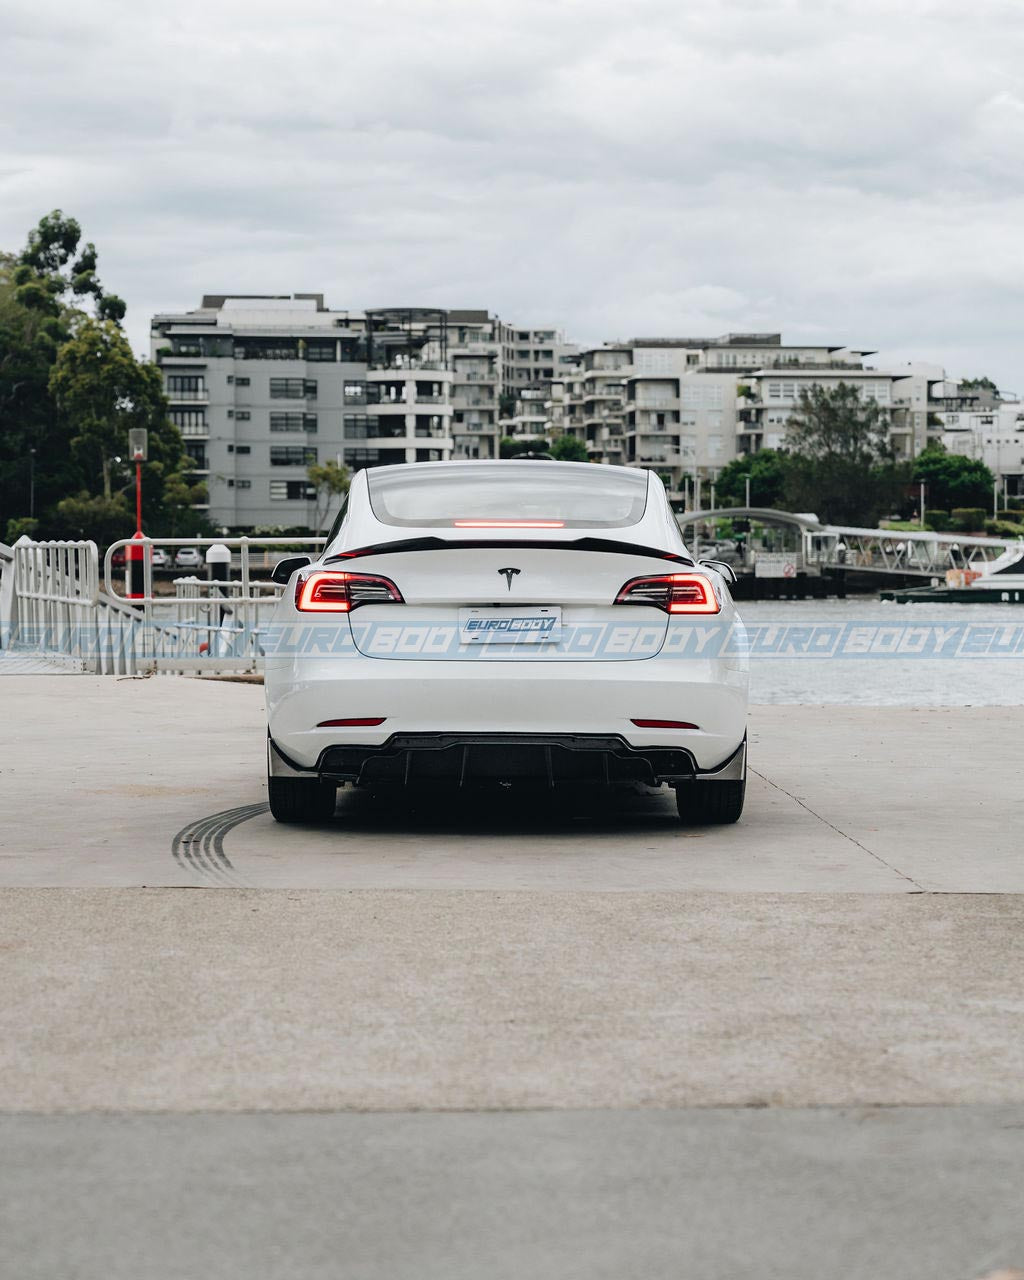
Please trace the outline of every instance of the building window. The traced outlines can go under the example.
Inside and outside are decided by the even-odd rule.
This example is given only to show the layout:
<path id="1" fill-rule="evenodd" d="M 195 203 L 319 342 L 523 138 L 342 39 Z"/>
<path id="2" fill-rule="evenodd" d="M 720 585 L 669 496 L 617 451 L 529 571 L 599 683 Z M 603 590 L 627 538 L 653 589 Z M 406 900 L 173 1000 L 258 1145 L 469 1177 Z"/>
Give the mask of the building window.
<path id="1" fill-rule="evenodd" d="M 336 344 L 334 339 L 311 339 L 306 341 L 305 357 L 308 362 L 335 362 L 336 356 Z"/>
<path id="2" fill-rule="evenodd" d="M 237 445 L 230 443 L 227 446 L 227 452 L 246 455 L 251 453 L 251 446 L 247 445 Z"/>
<path id="3" fill-rule="evenodd" d="M 317 398 L 317 380 L 294 378 L 270 378 L 270 398 L 284 399 Z"/>
<path id="4" fill-rule="evenodd" d="M 203 375 L 182 375 L 176 374 L 167 376 L 167 393 L 171 399 L 197 399 L 205 396 L 206 390 Z"/>
<path id="5" fill-rule="evenodd" d="M 357 404 L 362 404 L 366 403 L 366 383 L 359 381 L 346 381 L 344 385 L 344 398 L 346 403 Z"/>
<path id="6" fill-rule="evenodd" d="M 316 414 L 297 412 L 270 412 L 270 431 L 275 432 L 306 432 L 313 433 L 317 431 L 318 423 Z"/>
<path id="7" fill-rule="evenodd" d="M 269 485 L 269 496 L 271 500 L 311 500 L 315 495 L 315 490 L 304 480 L 270 480 Z"/>
<path id="8" fill-rule="evenodd" d="M 192 434 L 205 433 L 207 426 L 205 409 L 174 409 L 169 412 L 170 421 L 181 430 L 183 434 Z"/>
<path id="9" fill-rule="evenodd" d="M 345 461 L 347 465 L 356 467 L 374 465 L 378 462 L 379 451 L 375 449 L 351 448 L 344 451 Z"/>
<path id="10" fill-rule="evenodd" d="M 250 420 L 251 414 L 249 410 L 236 410 L 234 416 L 237 421 Z"/>
<path id="11" fill-rule="evenodd" d="M 237 489 L 250 489 L 252 484 L 251 480 L 247 479 L 238 479 L 235 483 Z"/>
<path id="12" fill-rule="evenodd" d="M 250 384 L 250 378 L 247 376 L 235 376 L 234 382 L 236 386 L 244 386 L 248 387 Z M 229 383 L 231 380 L 229 377 Z"/>
<path id="13" fill-rule="evenodd" d="M 255 337 L 253 338 L 236 338 L 234 345 L 234 356 L 236 360 L 265 359 L 300 359 L 299 347 L 296 339 L 277 337 Z"/>
<path id="14" fill-rule="evenodd" d="M 317 449 L 308 447 L 287 445 L 285 446 L 270 446 L 270 465 L 275 466 L 294 466 L 311 465 L 317 463 Z"/>

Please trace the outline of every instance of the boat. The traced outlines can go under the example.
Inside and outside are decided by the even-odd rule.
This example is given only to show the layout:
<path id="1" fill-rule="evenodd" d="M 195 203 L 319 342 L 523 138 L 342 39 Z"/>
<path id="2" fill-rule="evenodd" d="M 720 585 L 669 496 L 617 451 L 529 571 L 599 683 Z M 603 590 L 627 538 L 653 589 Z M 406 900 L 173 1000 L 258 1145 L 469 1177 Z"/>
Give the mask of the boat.
<path id="1" fill-rule="evenodd" d="M 931 586 L 883 590 L 880 594 L 881 600 L 899 603 L 949 602 L 962 603 L 1003 603 L 1024 604 L 1024 541 L 1009 548 L 993 561 L 976 568 L 952 568 L 947 571 L 945 586 L 940 586 L 935 580 Z"/>

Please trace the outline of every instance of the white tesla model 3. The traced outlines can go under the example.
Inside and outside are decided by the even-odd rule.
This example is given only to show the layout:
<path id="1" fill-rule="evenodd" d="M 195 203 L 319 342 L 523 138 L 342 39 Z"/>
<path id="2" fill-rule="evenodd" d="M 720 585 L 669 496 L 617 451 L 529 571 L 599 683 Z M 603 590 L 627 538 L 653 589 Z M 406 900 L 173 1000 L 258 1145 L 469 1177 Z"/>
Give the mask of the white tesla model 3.
<path id="1" fill-rule="evenodd" d="M 279 563 L 273 578 L 287 585 L 264 636 L 270 807 L 278 821 L 321 821 L 334 813 L 337 786 L 494 785 L 557 787 L 562 781 L 673 786 L 683 822 L 731 823 L 742 814 L 746 772 L 747 661 L 743 632 L 729 592 L 732 570 L 716 562 L 694 562 L 682 539 L 660 479 L 651 472 L 600 465 L 534 460 L 408 464 L 359 471 L 318 561 L 298 556 Z"/>

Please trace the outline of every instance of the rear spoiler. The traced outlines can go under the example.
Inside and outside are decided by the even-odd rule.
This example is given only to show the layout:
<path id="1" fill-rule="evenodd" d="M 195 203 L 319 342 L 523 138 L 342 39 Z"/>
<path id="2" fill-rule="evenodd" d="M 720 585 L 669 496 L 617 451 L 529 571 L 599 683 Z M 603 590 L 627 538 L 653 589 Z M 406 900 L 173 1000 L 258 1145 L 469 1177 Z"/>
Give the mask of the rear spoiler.
<path id="1" fill-rule="evenodd" d="M 371 545 L 342 552 L 327 557 L 324 563 L 333 563 L 373 555 L 426 551 L 443 551 L 473 549 L 541 548 L 573 551 L 602 552 L 666 560 L 693 568 L 695 561 L 687 555 L 612 539 L 586 537 L 571 541 L 544 539 L 484 539 L 448 540 L 431 536 L 427 536 Z"/>

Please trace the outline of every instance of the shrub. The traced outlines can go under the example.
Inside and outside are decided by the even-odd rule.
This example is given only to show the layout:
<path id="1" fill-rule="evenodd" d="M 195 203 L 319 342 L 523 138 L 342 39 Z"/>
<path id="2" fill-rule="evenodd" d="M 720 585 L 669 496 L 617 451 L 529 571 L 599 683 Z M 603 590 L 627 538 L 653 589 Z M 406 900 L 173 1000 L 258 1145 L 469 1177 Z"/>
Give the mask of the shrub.
<path id="1" fill-rule="evenodd" d="M 949 512 L 938 510 L 926 511 L 926 523 L 934 532 L 944 532 L 949 530 L 952 526 L 952 521 Z"/>
<path id="2" fill-rule="evenodd" d="M 988 519 L 984 523 L 985 533 L 990 536 L 999 537 L 1019 537 L 1024 536 L 1024 525 L 1011 521 Z"/>
<path id="3" fill-rule="evenodd" d="M 954 508 L 951 513 L 954 528 L 959 532 L 968 533 L 983 528 L 986 518 L 986 511 L 982 508 L 971 507 L 967 508 Z"/>

